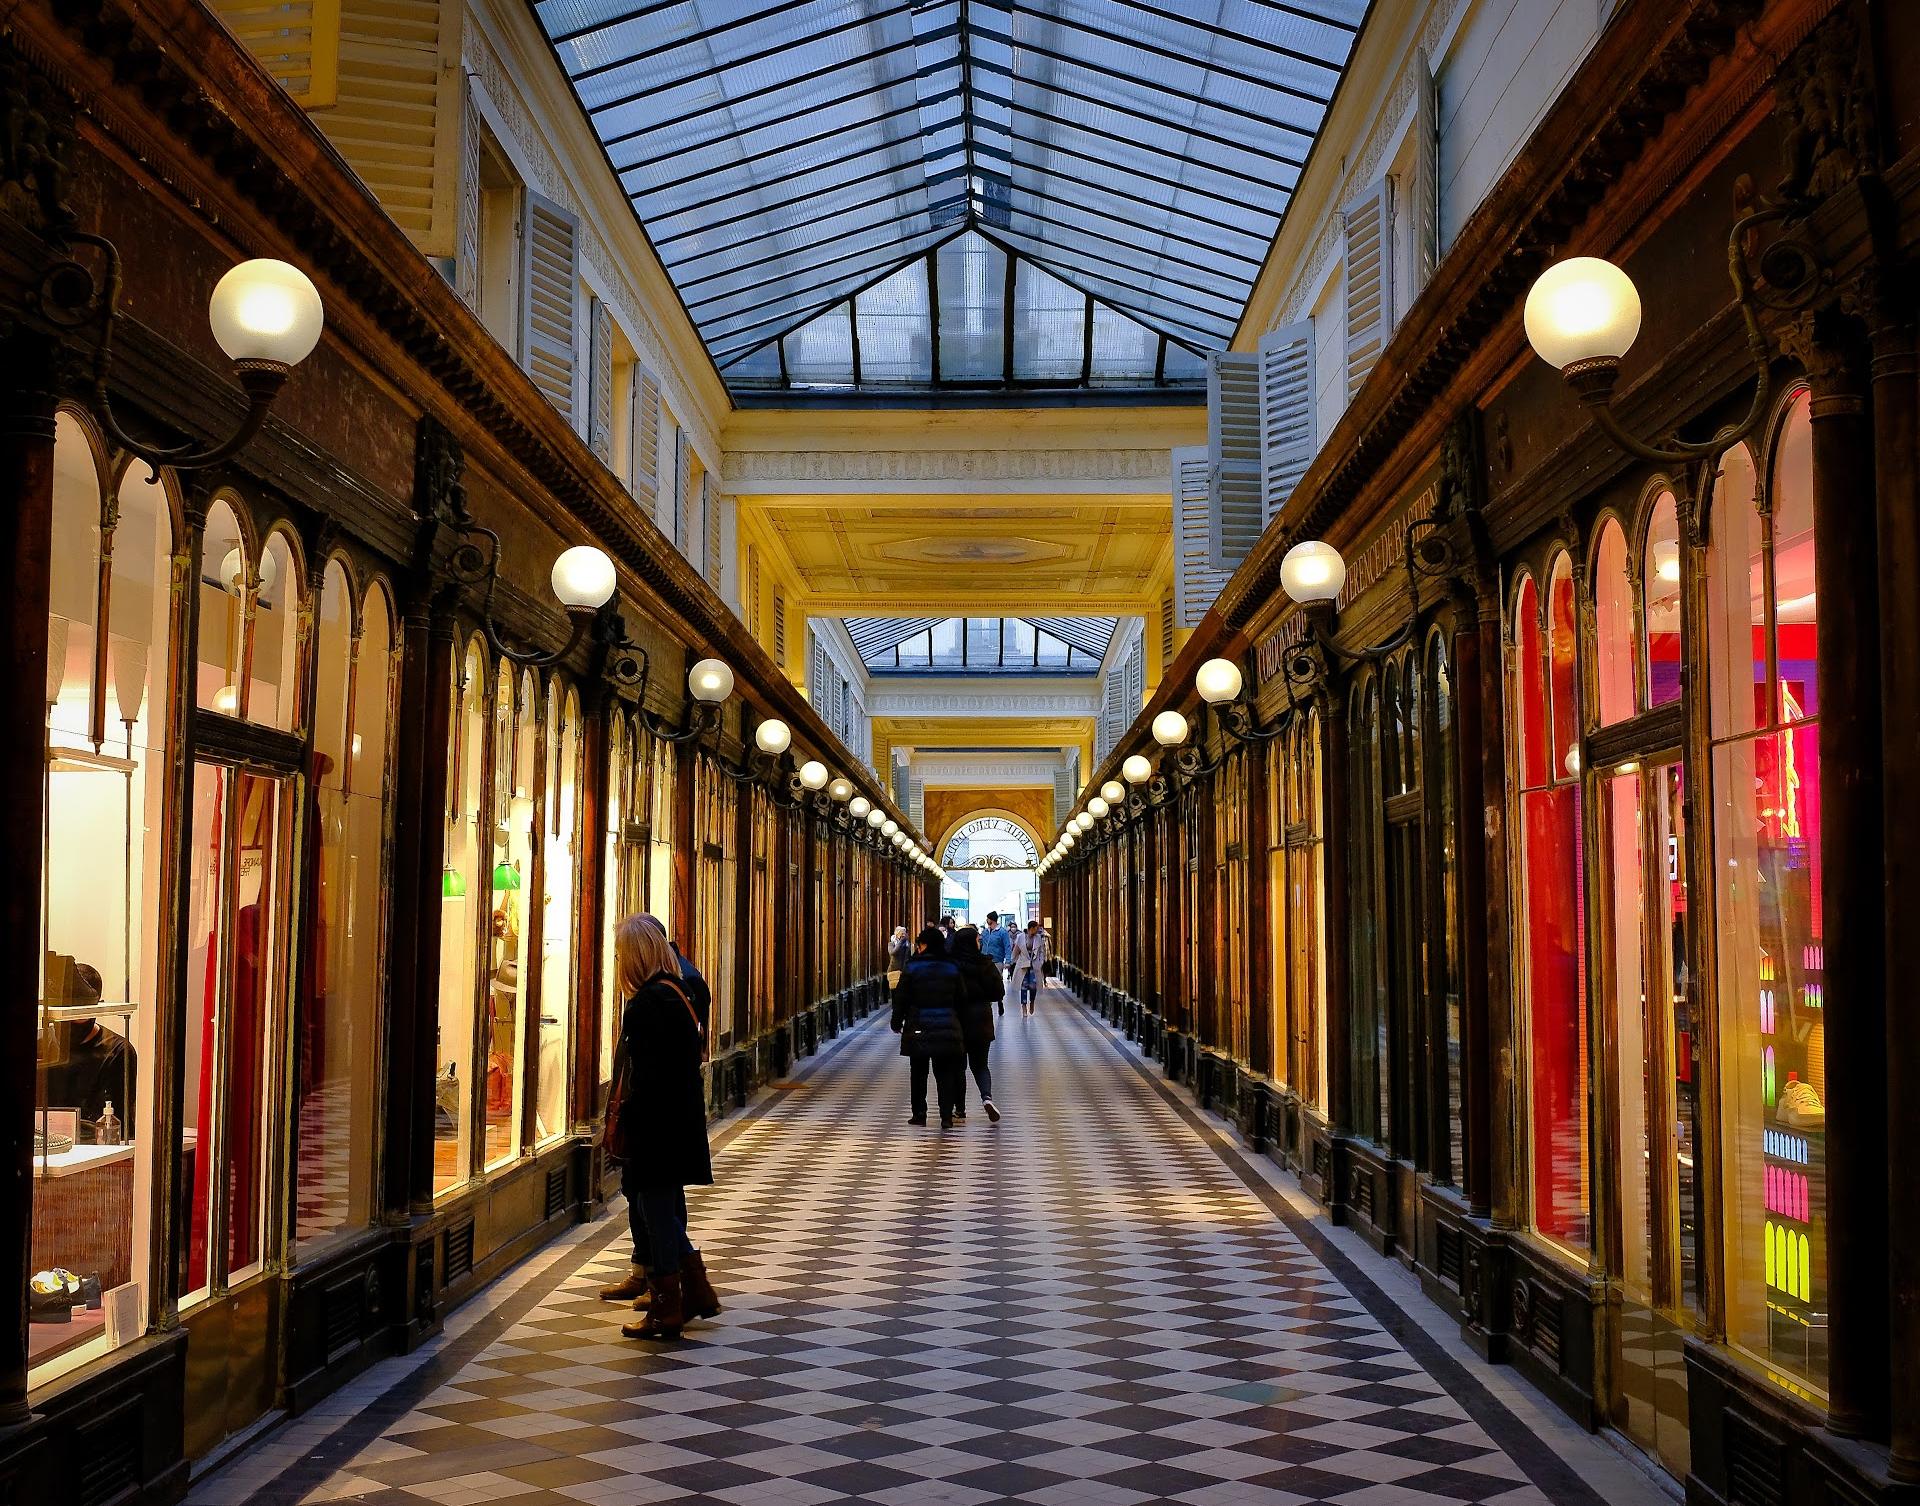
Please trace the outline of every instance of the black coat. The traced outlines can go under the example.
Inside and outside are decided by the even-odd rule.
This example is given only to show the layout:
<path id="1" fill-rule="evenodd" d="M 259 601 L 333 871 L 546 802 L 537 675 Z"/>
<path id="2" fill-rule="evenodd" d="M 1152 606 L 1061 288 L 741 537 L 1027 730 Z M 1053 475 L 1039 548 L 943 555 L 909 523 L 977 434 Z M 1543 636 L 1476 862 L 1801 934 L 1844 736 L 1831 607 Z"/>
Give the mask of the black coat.
<path id="1" fill-rule="evenodd" d="M 1005 996 L 1005 979 L 999 967 L 992 958 L 977 953 L 954 959 L 961 972 L 965 989 L 962 1023 L 966 1045 L 970 1050 L 990 1043 L 995 1039 L 994 1010 Z"/>
<path id="2" fill-rule="evenodd" d="M 949 1056 L 963 1055 L 965 1047 L 962 1018 L 967 992 L 959 969 L 946 957 L 915 957 L 903 971 L 902 980 L 893 997 L 892 1027 L 901 1033 L 901 1055 Z"/>
<path id="3" fill-rule="evenodd" d="M 622 1049 L 626 1055 L 627 1076 L 622 1108 L 622 1127 L 638 1186 L 651 1188 L 711 1184 L 713 1180 L 708 1143 L 705 1093 L 701 1069 L 705 1038 L 680 990 L 658 977 L 641 988 L 628 1002 L 623 1019 Z"/>

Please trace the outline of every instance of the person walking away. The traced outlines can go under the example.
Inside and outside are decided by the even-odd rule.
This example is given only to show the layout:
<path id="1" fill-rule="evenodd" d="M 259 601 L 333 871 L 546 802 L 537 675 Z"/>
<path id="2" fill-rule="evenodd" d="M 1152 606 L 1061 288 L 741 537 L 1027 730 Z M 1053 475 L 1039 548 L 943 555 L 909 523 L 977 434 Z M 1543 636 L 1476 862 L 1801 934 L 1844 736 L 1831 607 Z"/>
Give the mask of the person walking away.
<path id="1" fill-rule="evenodd" d="M 910 1058 L 911 1125 L 927 1124 L 926 1086 L 929 1069 L 934 1075 L 943 1129 L 953 1127 L 957 1083 L 965 1068 L 965 1039 L 961 1023 L 966 991 L 960 971 L 947 956 L 943 932 L 931 926 L 921 932 L 893 1000 L 891 1028 L 901 1035 L 901 1054 Z"/>
<path id="2" fill-rule="evenodd" d="M 707 1034 L 682 976 L 682 966 L 659 920 L 647 915 L 630 915 L 618 925 L 615 940 L 616 975 L 627 998 L 620 1048 L 624 1058 L 624 1079 L 616 1084 L 623 1192 L 641 1215 L 635 1232 L 645 1231 L 647 1302 L 644 1319 L 622 1325 L 625 1337 L 676 1339 L 689 1316 L 712 1317 L 721 1310 L 700 1254 L 687 1236 L 686 1186 L 713 1184 L 702 1071 Z"/>
<path id="3" fill-rule="evenodd" d="M 1029 922 L 1025 932 L 1015 943 L 1015 980 L 1020 992 L 1020 1001 L 1024 1015 L 1031 1016 L 1034 1012 L 1037 995 L 1043 983 L 1046 965 L 1050 955 L 1050 941 L 1037 919 Z"/>
<path id="4" fill-rule="evenodd" d="M 994 1012 L 996 1004 L 1004 1011 L 1005 980 L 999 965 L 983 952 L 981 932 L 970 926 L 957 931 L 952 957 L 961 973 L 965 991 L 961 1022 L 967 1061 L 989 1120 L 996 1122 L 1002 1117 L 993 1097 L 989 1057 L 995 1035 Z M 964 1121 L 966 1102 L 966 1073 L 961 1072 L 957 1088 L 955 1117 Z"/>
<path id="5" fill-rule="evenodd" d="M 1010 926 L 1002 927 L 998 913 L 989 911 L 987 917 L 987 926 L 980 938 L 980 950 L 1005 974 L 1010 975 L 1011 969 L 1013 942 Z M 1004 1015 L 1005 978 L 1003 976 L 999 1013 Z"/>

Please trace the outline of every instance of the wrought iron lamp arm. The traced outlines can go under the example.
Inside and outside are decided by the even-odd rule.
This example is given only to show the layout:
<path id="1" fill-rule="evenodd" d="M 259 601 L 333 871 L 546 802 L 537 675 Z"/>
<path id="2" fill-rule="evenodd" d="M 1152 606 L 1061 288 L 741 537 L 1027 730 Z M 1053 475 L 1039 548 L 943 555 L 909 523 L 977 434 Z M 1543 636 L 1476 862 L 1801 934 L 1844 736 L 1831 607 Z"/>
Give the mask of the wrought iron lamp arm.
<path id="1" fill-rule="evenodd" d="M 112 408 L 109 387 L 117 309 L 122 283 L 120 252 L 108 238 L 91 232 L 68 228 L 62 238 L 69 245 L 76 242 L 98 249 L 106 264 L 104 289 L 91 271 L 70 253 L 49 269 L 42 281 L 41 308 L 57 323 L 75 328 L 91 317 L 99 322 L 90 384 L 93 412 L 111 443 L 144 461 L 156 482 L 160 465 L 183 471 L 213 466 L 233 456 L 258 435 L 289 373 L 288 367 L 276 361 L 250 360 L 235 362 L 237 378 L 248 399 L 248 409 L 237 428 L 224 440 L 204 447 L 191 442 L 169 447 L 136 440 L 122 428 Z"/>

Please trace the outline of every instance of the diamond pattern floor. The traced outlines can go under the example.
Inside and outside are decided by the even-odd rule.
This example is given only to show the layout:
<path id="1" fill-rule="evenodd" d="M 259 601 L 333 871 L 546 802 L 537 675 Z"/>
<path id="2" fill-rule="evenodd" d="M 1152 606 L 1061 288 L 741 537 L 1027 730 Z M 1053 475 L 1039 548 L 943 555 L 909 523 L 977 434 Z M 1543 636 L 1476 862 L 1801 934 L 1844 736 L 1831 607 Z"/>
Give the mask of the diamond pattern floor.
<path id="1" fill-rule="evenodd" d="M 327 1415 L 283 1428 L 262 1463 L 246 1459 L 202 1483 L 192 1502 L 514 1503 L 519 1506 L 670 1502 L 797 1506 L 856 1501 L 908 1506 L 1016 1501 L 1072 1506 L 1170 1501 L 1207 1505 L 1598 1502 L 1599 1495 L 1419 1331 L 1337 1276 L 1311 1233 L 1274 1212 L 1080 1008 L 1053 991 L 1033 1019 L 1005 1018 L 993 1057 L 1004 1122 L 989 1126 L 979 1108 L 954 1132 L 909 1127 L 897 1041 L 876 1018 L 737 1129 L 717 1159 L 719 1185 L 694 1197 L 693 1225 L 727 1309 L 676 1346 L 652 1348 L 620 1338 L 621 1312 L 593 1295 L 627 1258 L 619 1216 L 596 1228 L 545 1277 L 524 1282 L 517 1319 L 480 1327 L 399 1382 L 363 1382 Z"/>

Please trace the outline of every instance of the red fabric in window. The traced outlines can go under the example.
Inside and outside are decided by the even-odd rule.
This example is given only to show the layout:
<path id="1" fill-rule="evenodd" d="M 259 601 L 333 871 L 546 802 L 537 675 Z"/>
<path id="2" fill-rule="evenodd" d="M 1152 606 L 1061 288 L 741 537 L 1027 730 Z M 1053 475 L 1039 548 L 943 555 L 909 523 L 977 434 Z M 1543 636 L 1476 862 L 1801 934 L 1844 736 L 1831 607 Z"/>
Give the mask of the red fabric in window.
<path id="1" fill-rule="evenodd" d="M 1571 1245 L 1587 1242 L 1586 1013 L 1583 968 L 1583 933 L 1579 797 L 1577 785 L 1527 793 L 1523 798 L 1527 936 L 1527 973 L 1534 1218 L 1539 1231 Z"/>

